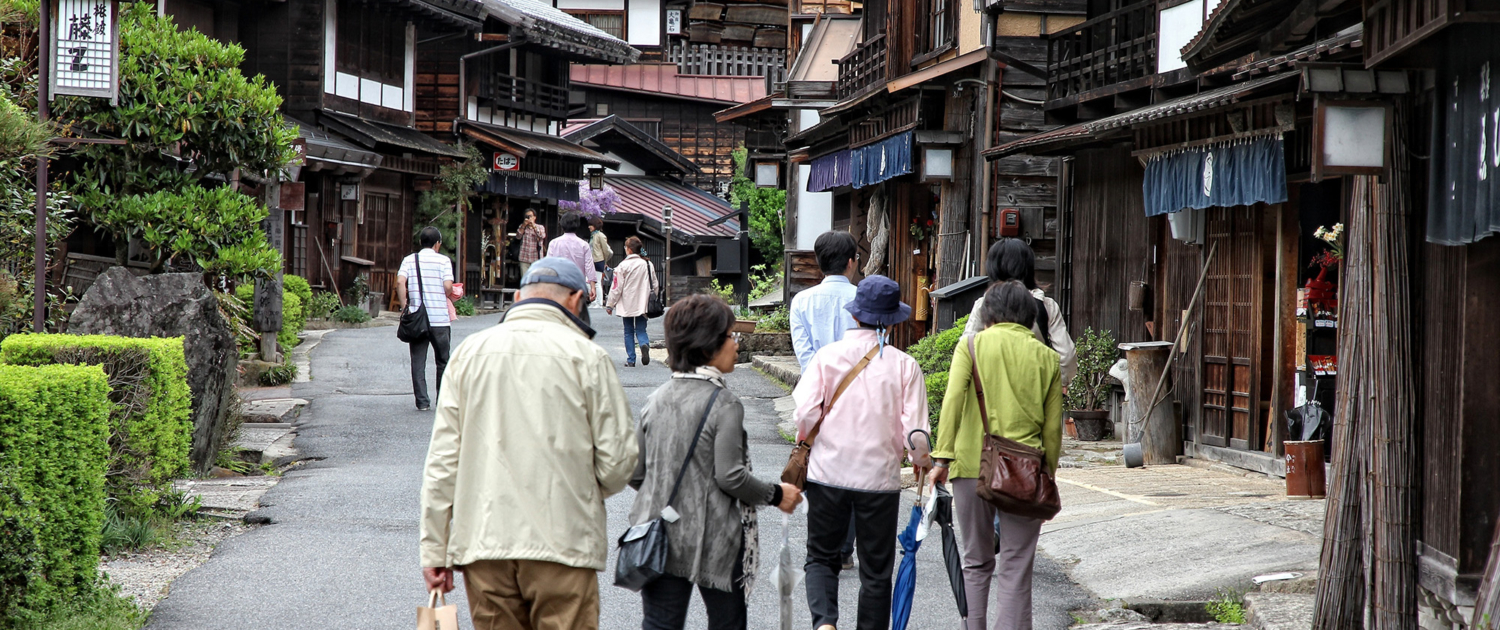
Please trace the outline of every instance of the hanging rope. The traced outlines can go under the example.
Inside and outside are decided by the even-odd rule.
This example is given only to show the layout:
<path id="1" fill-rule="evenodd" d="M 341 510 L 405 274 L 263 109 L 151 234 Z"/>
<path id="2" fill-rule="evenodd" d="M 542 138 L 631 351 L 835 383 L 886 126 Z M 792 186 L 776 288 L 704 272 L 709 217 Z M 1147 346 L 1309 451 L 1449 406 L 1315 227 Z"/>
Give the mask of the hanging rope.
<path id="1" fill-rule="evenodd" d="M 872 195 L 869 202 L 867 224 L 867 232 L 870 236 L 870 256 L 863 271 L 864 275 L 873 275 L 880 272 L 885 263 L 885 257 L 889 242 L 889 223 L 887 215 L 887 201 L 884 184 L 881 184 Z"/>

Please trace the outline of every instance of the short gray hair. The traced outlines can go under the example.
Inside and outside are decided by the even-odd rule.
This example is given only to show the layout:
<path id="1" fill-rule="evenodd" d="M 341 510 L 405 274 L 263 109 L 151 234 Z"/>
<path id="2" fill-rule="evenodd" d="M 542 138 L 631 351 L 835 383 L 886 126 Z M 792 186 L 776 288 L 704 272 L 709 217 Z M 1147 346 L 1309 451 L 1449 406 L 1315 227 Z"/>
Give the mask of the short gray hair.
<path id="1" fill-rule="evenodd" d="M 576 292 L 568 287 L 558 284 L 543 282 L 538 282 L 523 286 L 520 290 L 520 299 L 538 298 L 549 299 L 559 302 L 569 297 Z"/>

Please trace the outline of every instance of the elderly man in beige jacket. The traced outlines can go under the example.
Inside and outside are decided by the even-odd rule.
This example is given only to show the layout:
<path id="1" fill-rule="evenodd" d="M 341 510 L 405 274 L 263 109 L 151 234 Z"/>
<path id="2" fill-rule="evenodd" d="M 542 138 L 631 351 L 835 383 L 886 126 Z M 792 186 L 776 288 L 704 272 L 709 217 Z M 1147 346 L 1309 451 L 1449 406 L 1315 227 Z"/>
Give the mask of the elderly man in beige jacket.
<path id="1" fill-rule="evenodd" d="M 452 590 L 454 569 L 462 570 L 475 629 L 597 629 L 600 598 L 596 572 L 605 569 L 607 552 L 605 498 L 625 488 L 637 463 L 637 436 L 628 400 L 606 351 L 590 341 L 594 332 L 577 317 L 586 288 L 581 271 L 568 259 L 546 258 L 536 261 L 522 280 L 521 297 L 499 325 L 470 336 L 453 353 L 439 398 L 422 487 L 420 557 L 429 590 Z"/>

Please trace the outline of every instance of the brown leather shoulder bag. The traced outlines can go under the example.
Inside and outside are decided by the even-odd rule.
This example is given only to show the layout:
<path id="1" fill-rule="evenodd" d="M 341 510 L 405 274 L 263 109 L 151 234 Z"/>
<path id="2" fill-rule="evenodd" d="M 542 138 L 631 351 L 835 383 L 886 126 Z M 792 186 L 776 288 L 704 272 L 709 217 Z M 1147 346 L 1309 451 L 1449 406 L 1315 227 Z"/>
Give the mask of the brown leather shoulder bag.
<path id="1" fill-rule="evenodd" d="M 1003 512 L 1022 517 L 1049 520 L 1060 511 L 1061 505 L 1056 484 L 1046 465 L 1045 452 L 1012 439 L 994 435 L 991 430 L 975 349 L 974 335 L 969 335 L 968 341 L 972 370 L 972 379 L 984 428 L 984 435 L 979 474 L 975 490 L 980 498 Z"/>
<path id="2" fill-rule="evenodd" d="M 808 470 L 810 450 L 833 404 L 839 399 L 855 378 L 864 370 L 879 351 L 880 345 L 876 345 L 844 377 L 840 382 L 831 399 L 823 406 L 820 418 L 805 438 L 797 443 L 781 476 L 782 482 L 790 484 L 800 489 L 804 488 Z"/>

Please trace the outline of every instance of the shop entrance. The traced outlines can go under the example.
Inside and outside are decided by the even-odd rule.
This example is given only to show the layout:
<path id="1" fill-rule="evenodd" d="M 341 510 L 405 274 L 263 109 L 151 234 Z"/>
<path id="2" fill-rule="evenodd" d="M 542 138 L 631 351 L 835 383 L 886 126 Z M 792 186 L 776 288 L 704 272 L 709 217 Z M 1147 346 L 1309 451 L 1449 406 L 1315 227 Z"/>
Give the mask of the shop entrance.
<path id="1" fill-rule="evenodd" d="M 1259 205 L 1206 208 L 1206 237 L 1209 248 L 1217 244 L 1217 251 L 1208 272 L 1203 295 L 1203 393 L 1198 440 L 1208 445 L 1247 450 L 1260 450 L 1262 405 L 1259 373 L 1264 314 L 1264 270 L 1261 236 L 1266 209 Z"/>

